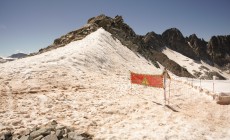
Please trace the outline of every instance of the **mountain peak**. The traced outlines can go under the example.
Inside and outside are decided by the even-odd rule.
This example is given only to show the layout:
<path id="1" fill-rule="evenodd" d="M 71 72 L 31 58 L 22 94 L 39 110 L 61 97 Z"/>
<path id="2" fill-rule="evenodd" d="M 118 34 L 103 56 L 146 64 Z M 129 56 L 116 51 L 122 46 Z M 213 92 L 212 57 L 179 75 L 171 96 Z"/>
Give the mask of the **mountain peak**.
<path id="1" fill-rule="evenodd" d="M 180 30 L 176 28 L 171 28 L 169 29 L 168 29 L 164 32 L 162 34 L 163 38 L 166 38 L 174 40 L 184 40 L 184 37 Z"/>
<path id="2" fill-rule="evenodd" d="M 113 18 L 107 16 L 103 14 L 101 14 L 101 15 L 90 18 L 87 23 L 90 24 L 95 23 L 100 25 L 100 22 L 103 22 L 107 24 L 118 23 L 122 23 L 123 21 L 123 20 L 122 16 L 120 16 L 118 15 Z M 108 22 L 105 22 L 106 19 Z M 101 25 L 103 25 L 102 23 Z"/>
<path id="3" fill-rule="evenodd" d="M 193 34 L 189 36 L 189 38 L 198 39 L 197 35 L 195 34 Z"/>
<path id="4" fill-rule="evenodd" d="M 34 55 L 49 51 L 57 48 L 65 46 L 70 43 L 74 41 L 80 40 L 84 38 L 88 35 L 100 28 L 104 29 L 110 33 L 124 45 L 134 52 L 139 54 L 153 63 L 158 67 L 158 62 L 169 70 L 175 74 L 179 76 L 183 76 L 192 77 L 192 75 L 181 66 L 167 58 L 161 51 L 166 46 L 173 50 L 178 52 L 188 57 L 197 61 L 202 60 L 210 64 L 214 63 L 216 59 L 210 59 L 213 58 L 217 58 L 212 56 L 211 49 L 219 47 L 211 47 L 212 45 L 207 46 L 207 42 L 198 38 L 195 33 L 188 37 L 184 37 L 180 30 L 177 28 L 172 28 L 168 29 L 162 33 L 162 35 L 151 32 L 147 33 L 145 36 L 137 35 L 130 26 L 125 23 L 122 16 L 118 15 L 112 18 L 103 14 L 100 15 L 93 17 L 88 20 L 86 25 L 79 29 L 68 33 L 54 40 L 54 43 L 46 48 L 42 49 L 37 53 L 32 54 L 30 55 Z M 229 63 L 228 58 L 219 60 L 225 64 Z M 218 42 L 222 42 L 222 44 L 228 44 L 228 40 L 227 42 L 222 39 L 218 39 Z M 217 41 L 213 41 L 213 43 L 208 44 L 215 44 Z M 225 54 L 223 56 L 229 56 L 225 53 L 219 52 Z M 220 62 L 216 63 L 219 64 Z"/>

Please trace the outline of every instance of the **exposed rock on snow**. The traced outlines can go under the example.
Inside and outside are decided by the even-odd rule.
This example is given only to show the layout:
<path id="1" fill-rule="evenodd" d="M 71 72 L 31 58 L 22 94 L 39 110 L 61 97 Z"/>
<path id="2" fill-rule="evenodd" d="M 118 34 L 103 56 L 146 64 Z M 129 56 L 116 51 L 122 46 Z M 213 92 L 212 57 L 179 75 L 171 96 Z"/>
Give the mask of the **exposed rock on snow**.
<path id="1" fill-rule="evenodd" d="M 8 131 L 8 132 L 2 134 L 1 139 L 2 140 L 41 140 L 61 140 L 65 139 L 70 140 L 91 140 L 92 138 L 92 136 L 86 133 L 78 134 L 80 133 L 75 132 L 73 128 L 67 127 L 59 124 L 58 125 L 56 121 L 52 121 L 45 125 L 38 127 L 35 126 L 34 129 L 28 130 L 23 134 L 14 135 L 13 132 Z"/>

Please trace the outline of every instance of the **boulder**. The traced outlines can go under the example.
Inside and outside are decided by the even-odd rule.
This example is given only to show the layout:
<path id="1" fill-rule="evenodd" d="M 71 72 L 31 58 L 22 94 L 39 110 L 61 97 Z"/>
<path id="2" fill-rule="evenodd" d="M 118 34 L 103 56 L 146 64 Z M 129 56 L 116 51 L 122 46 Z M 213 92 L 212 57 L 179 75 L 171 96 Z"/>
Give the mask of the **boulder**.
<path id="1" fill-rule="evenodd" d="M 41 129 L 31 132 L 30 135 L 31 138 L 34 139 L 39 136 L 41 135 L 46 136 L 50 134 L 51 132 L 51 128 L 41 128 Z"/>
<path id="2" fill-rule="evenodd" d="M 62 138 L 65 133 L 65 130 L 63 129 L 60 129 L 56 130 L 56 135 L 60 140 Z"/>
<path id="3" fill-rule="evenodd" d="M 217 104 L 224 105 L 229 105 L 230 103 L 230 93 L 218 93 L 220 94 L 216 96 L 216 100 Z"/>
<path id="4" fill-rule="evenodd" d="M 4 139 L 5 140 L 12 140 L 13 136 L 12 132 L 6 132 L 3 137 Z"/>
<path id="5" fill-rule="evenodd" d="M 68 139 L 71 140 L 84 140 L 84 137 L 83 137 L 77 133 L 73 132 L 69 132 L 68 135 Z"/>
<path id="6" fill-rule="evenodd" d="M 30 136 L 28 135 L 24 136 L 23 136 L 19 139 L 22 140 L 31 140 Z"/>
<path id="7" fill-rule="evenodd" d="M 82 133 L 82 134 L 75 132 L 75 129 L 71 127 L 64 126 L 59 124 L 58 125 L 56 121 L 52 121 L 39 127 L 35 126 L 32 130 L 30 130 L 28 134 L 27 132 L 22 134 L 23 135 L 13 135 L 13 133 L 9 131 L 2 134 L 0 134 L 0 140 L 84 140 L 90 140 L 94 137 L 93 136 L 88 134 L 89 133 Z"/>
<path id="8" fill-rule="evenodd" d="M 57 136 L 55 134 L 52 134 L 48 135 L 45 137 L 41 139 L 43 140 L 58 140 Z"/>
<path id="9" fill-rule="evenodd" d="M 39 136 L 32 140 L 41 140 L 43 137 L 43 135 L 41 135 Z"/>

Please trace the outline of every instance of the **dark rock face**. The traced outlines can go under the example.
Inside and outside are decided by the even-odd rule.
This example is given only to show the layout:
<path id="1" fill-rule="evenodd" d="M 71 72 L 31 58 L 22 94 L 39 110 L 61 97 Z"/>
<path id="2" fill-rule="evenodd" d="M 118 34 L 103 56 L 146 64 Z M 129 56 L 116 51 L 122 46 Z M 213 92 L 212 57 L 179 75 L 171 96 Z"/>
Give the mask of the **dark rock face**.
<path id="1" fill-rule="evenodd" d="M 154 32 L 150 32 L 146 34 L 143 38 L 143 40 L 146 45 L 147 46 L 151 49 L 157 50 L 160 51 L 165 45 L 164 41 L 163 40 L 161 35 L 157 34 Z"/>
<path id="2" fill-rule="evenodd" d="M 176 28 L 172 28 L 170 29 L 169 29 L 164 32 L 163 31 L 162 37 L 165 43 L 165 45 L 173 50 L 174 50 L 186 56 L 195 60 L 199 60 L 199 56 L 198 58 L 194 50 L 189 46 L 188 41 L 187 43 L 184 37 L 181 32 L 177 29 Z"/>
<path id="3" fill-rule="evenodd" d="M 206 51 L 207 49 L 207 42 L 202 39 L 199 38 L 195 35 L 197 34 L 193 34 L 191 35 L 187 38 L 186 39 L 186 40 L 189 44 L 191 48 L 192 46 L 193 51 L 195 52 L 196 56 L 203 60 L 210 60 L 210 58 Z"/>
<path id="4" fill-rule="evenodd" d="M 207 52 L 210 57 L 211 57 L 212 61 L 218 65 L 218 66 L 223 67 L 229 64 L 230 62 L 230 35 L 226 36 L 213 36 L 208 43 L 207 48 Z"/>

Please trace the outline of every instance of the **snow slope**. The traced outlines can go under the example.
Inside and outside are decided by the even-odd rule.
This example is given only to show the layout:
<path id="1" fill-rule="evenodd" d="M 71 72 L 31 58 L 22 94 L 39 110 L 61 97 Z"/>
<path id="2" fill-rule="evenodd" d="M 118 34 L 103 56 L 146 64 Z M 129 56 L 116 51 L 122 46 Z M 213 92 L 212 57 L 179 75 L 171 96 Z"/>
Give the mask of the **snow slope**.
<path id="1" fill-rule="evenodd" d="M 151 63 L 146 61 L 145 59 L 138 55 L 133 53 L 128 49 L 121 44 L 118 40 L 114 40 L 111 36 L 102 29 L 101 29 L 87 37 L 83 40 L 70 43 L 65 47 L 49 52 L 43 53 L 43 54 L 4 64 L 0 66 L 1 78 L 5 80 L 10 78 L 11 80 L 10 85 L 14 91 L 11 92 L 24 92 L 36 90 L 48 90 L 51 88 L 50 85 L 57 87 L 68 88 L 77 83 L 75 82 L 79 82 L 80 76 L 85 73 L 92 73 L 92 72 L 106 75 L 107 74 L 114 74 L 114 72 L 122 74 L 129 74 L 129 70 L 134 71 L 139 73 L 141 72 L 151 74 L 161 73 L 162 71 L 154 67 Z M 8 77 L 1 76 L 2 75 L 11 75 Z M 0 89 L 4 91 L 4 87 Z"/>
<path id="2" fill-rule="evenodd" d="M 196 91 L 190 86 L 177 81 L 171 81 L 170 95 L 170 107 L 164 106 L 163 95 L 163 89 L 157 88 L 147 87 L 139 85 L 130 85 L 130 70 L 138 73 L 157 74 L 162 72 L 145 59 L 129 50 L 107 32 L 103 29 L 98 29 L 96 32 L 92 33 L 82 40 L 71 43 L 61 48 L 35 56 L 22 59 L 0 65 L 0 133 L 10 130 L 14 130 L 15 134 L 24 132 L 28 128 L 32 128 L 37 125 L 41 125 L 48 122 L 53 119 L 62 124 L 74 127 L 78 132 L 87 132 L 93 135 L 95 139 L 200 139 L 230 139 L 230 106 L 218 106 L 210 97 Z"/>
<path id="3" fill-rule="evenodd" d="M 185 68 L 189 71 L 188 72 L 195 76 L 197 74 L 194 73 L 198 72 L 202 72 L 201 73 L 200 77 L 204 76 L 205 76 L 205 72 L 213 71 L 218 73 L 224 77 L 228 79 L 230 79 L 230 74 L 227 73 L 218 69 L 218 68 L 211 66 L 202 61 L 201 62 L 197 62 L 192 59 L 185 56 L 181 54 L 166 47 L 161 52 L 168 56 L 168 58 L 174 61 L 180 65 L 180 66 Z M 199 77 L 196 76 L 198 79 Z"/>

